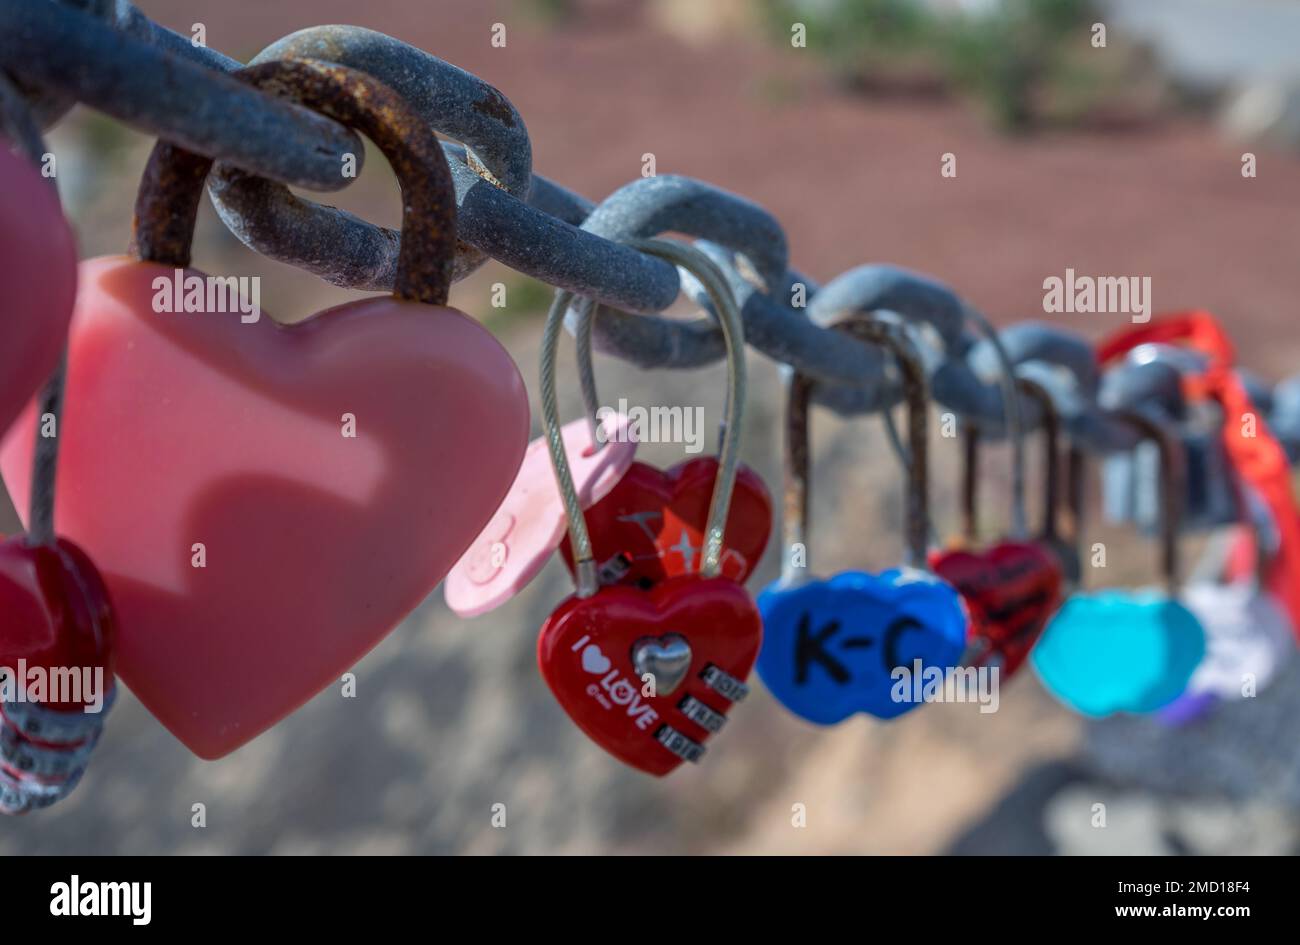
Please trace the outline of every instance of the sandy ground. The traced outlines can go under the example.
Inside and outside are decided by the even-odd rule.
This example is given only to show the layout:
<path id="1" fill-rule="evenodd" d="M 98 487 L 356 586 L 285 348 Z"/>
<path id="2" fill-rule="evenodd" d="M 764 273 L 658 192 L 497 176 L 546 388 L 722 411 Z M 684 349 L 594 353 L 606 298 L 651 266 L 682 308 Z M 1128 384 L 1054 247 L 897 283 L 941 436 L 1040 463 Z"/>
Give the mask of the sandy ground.
<path id="1" fill-rule="evenodd" d="M 1086 727 L 1025 675 L 1005 687 L 999 713 L 981 716 L 972 705 L 932 706 L 886 726 L 861 718 L 826 731 L 795 720 L 758 687 L 700 766 L 659 782 L 620 767 L 572 727 L 536 672 L 533 643 L 540 623 L 569 586 L 556 562 L 507 607 L 472 622 L 453 617 L 437 592 L 357 667 L 357 698 L 328 690 L 274 730 L 219 763 L 197 761 L 129 697 L 117 707 L 86 781 L 66 804 L 36 817 L 0 825 L 0 853 L 579 852 L 905 853 L 954 852 L 1285 852 L 1299 849 L 1292 756 L 1256 771 L 1277 741 L 1225 758 L 1195 753 L 1234 738 L 1232 726 L 1180 745 L 1161 734 L 1155 745 L 1234 770 L 1252 790 L 1210 778 L 1187 789 L 1157 783 L 1123 759 L 1123 746 L 1154 744 L 1149 730 Z M 398 35 L 489 79 L 515 103 L 529 124 L 537 171 L 595 200 L 638 175 L 642 153 L 655 151 L 660 172 L 694 175 L 752 197 L 786 225 L 795 265 L 821 281 L 863 261 L 895 262 L 938 275 L 1001 323 L 1041 315 L 1042 279 L 1070 267 L 1082 272 L 1151 275 L 1157 309 L 1196 305 L 1218 310 L 1234 331 L 1244 361 L 1274 380 L 1296 368 L 1293 247 L 1300 242 L 1300 160 L 1262 153 L 1258 180 L 1240 178 L 1240 151 L 1198 124 L 1174 120 L 1125 135 L 1052 135 L 1025 141 L 997 138 L 958 103 L 866 102 L 829 90 L 804 58 L 726 36 L 693 47 L 650 28 L 628 3 L 596 3 L 592 20 L 562 32 L 543 31 L 504 3 L 322 1 L 274 4 L 141 2 L 144 10 L 177 30 L 205 21 L 210 44 L 245 58 L 278 36 L 310 23 L 354 22 Z M 898 561 L 899 472 L 874 419 L 851 424 L 819 416 L 814 530 L 819 566 L 880 568 Z M 79 114 L 54 134 L 85 255 L 121 250 L 129 235 L 130 201 L 148 143 Z M 290 320 L 349 295 L 239 249 L 205 208 L 196 255 L 202 268 L 264 276 L 263 305 Z M 703 405 L 716 423 L 721 391 L 720 370 L 652 374 L 600 360 L 601 390 L 634 403 Z M 488 309 L 490 283 L 514 278 L 494 265 L 458 286 L 453 302 L 486 319 L 520 363 L 535 398 L 537 313 Z M 753 400 L 746 432 L 746 459 L 779 491 L 778 378 L 772 363 L 751 354 Z M 398 206 L 390 179 L 376 161 L 338 204 L 392 223 Z M 1118 531 L 1095 531 L 1120 552 L 1098 584 L 1151 573 L 1154 547 Z M 956 441 L 935 440 L 937 516 L 955 525 Z M 1093 336 L 1115 326 L 1114 317 L 1066 315 L 1061 324 Z M 773 546 L 750 586 L 757 590 L 776 574 Z M 986 493 L 995 499 L 1005 458 L 994 453 Z M 488 45 L 491 23 L 509 24 L 507 49 Z M 958 179 L 939 177 L 942 153 L 957 154 Z M 1095 803 L 1111 811 L 1105 831 L 1089 826 Z M 657 445 L 644 456 L 668 464 L 681 452 Z M 193 804 L 206 804 L 207 827 L 191 826 Z M 1295 718 L 1289 703 L 1274 701 L 1269 717 Z M 490 823 L 495 803 L 506 804 L 506 827 Z M 806 805 L 806 827 L 792 824 L 794 804 Z M 1286 744 L 1297 741 L 1288 724 L 1271 733 Z"/>

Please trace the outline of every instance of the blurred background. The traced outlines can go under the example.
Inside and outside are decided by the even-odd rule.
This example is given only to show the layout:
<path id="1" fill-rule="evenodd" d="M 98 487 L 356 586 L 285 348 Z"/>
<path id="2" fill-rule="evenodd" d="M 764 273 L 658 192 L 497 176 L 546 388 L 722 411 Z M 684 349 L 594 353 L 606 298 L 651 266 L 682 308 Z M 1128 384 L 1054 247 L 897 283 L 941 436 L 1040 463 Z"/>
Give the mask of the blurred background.
<path id="1" fill-rule="evenodd" d="M 938 277 L 1000 324 L 1045 317 L 1092 338 L 1123 325 L 1127 315 L 1042 315 L 1043 278 L 1064 272 L 1150 275 L 1155 311 L 1197 306 L 1217 312 L 1234 336 L 1242 362 L 1271 382 L 1297 370 L 1295 250 L 1300 241 L 1300 3 L 1293 0 L 709 0 L 280 0 L 139 0 L 144 13 L 184 35 L 204 23 L 208 45 L 245 60 L 280 36 L 313 24 L 350 23 L 384 31 L 482 76 L 515 103 L 531 132 L 535 171 L 595 201 L 640 175 L 643 153 L 654 153 L 658 172 L 695 176 L 751 198 L 783 221 L 795 266 L 820 282 L 863 262 L 896 263 Z M 1049 697 L 1028 670 L 1003 687 L 999 712 L 982 716 L 973 705 L 932 705 L 886 725 L 863 717 L 823 730 L 788 715 L 758 685 L 701 763 L 660 782 L 623 767 L 584 738 L 554 701 L 534 665 L 537 628 L 571 585 L 555 561 L 510 604 L 472 622 L 454 617 L 438 591 L 356 667 L 357 698 L 329 690 L 265 735 L 220 762 L 197 761 L 129 696 L 118 704 L 85 781 L 68 801 L 38 816 L 0 822 L 0 853 L 1294 853 L 1300 850 L 1300 676 L 1296 661 L 1262 694 L 1178 731 L 1139 718 L 1086 723 Z M 818 570 L 891 567 L 901 556 L 901 476 L 876 420 L 817 415 L 813 534 Z M 62 192 L 86 257 L 126 248 L 135 186 L 152 142 L 108 119 L 79 108 L 51 134 Z M 486 322 L 516 357 L 536 403 L 537 346 L 549 290 L 494 263 L 457 285 L 451 302 Z M 261 275 L 263 308 L 287 322 L 356 295 L 245 251 L 204 204 L 195 262 L 204 271 Z M 597 356 L 603 401 L 703 406 L 710 424 L 721 415 L 722 369 L 649 373 Z M 780 492 L 779 382 L 776 366 L 753 352 L 745 459 Z M 1109 567 L 1086 576 L 1092 586 L 1139 583 L 1155 576 L 1155 544 L 1091 519 L 1087 535 L 1110 548 Z M 328 202 L 396 226 L 399 196 L 382 157 L 373 152 L 359 181 Z M 934 505 L 941 535 L 956 531 L 957 440 L 935 439 Z M 983 524 L 990 536 L 1006 521 L 1005 450 L 989 450 Z M 640 457 L 666 466 L 683 458 L 680 446 L 649 445 Z M 757 591 L 778 572 L 775 541 L 750 586 Z M 1241 177 L 1242 152 L 1258 154 L 1258 178 Z M 807 24 L 807 48 L 790 45 L 792 22 Z M 489 305 L 494 282 L 508 286 L 506 309 Z M 957 178 L 939 176 L 943 153 L 957 156 Z M 206 805 L 207 827 L 191 827 L 193 804 Z M 506 47 L 491 45 L 493 23 L 507 25 Z M 1107 805 L 1107 827 L 1092 827 L 1094 804 Z M 807 806 L 806 827 L 792 826 L 792 804 Z M 1106 47 L 1091 45 L 1094 22 L 1107 27 Z M 504 829 L 490 822 L 495 803 L 508 809 Z M 561 399 L 570 417 L 579 410 L 576 389 Z"/>

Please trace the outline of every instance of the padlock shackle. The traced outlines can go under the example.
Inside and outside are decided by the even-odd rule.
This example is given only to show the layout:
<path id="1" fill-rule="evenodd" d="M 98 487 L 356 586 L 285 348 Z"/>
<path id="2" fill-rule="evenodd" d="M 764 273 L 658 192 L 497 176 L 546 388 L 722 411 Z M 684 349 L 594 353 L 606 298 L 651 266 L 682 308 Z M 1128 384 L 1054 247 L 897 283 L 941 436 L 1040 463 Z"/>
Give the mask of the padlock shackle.
<path id="1" fill-rule="evenodd" d="M 928 388 L 924 368 L 915 348 L 900 326 L 874 318 L 869 313 L 849 312 L 828 320 L 826 324 L 859 340 L 885 348 L 893 355 L 900 368 L 908 414 L 908 437 L 907 492 L 905 505 L 907 565 L 926 570 L 929 527 L 928 502 Z M 799 583 L 810 573 L 811 561 L 807 550 L 810 464 L 809 408 L 815 381 L 807 375 L 792 370 L 787 373 L 785 469 L 783 532 L 784 548 L 781 583 L 787 586 Z M 799 547 L 804 550 L 802 566 L 795 566 L 795 552 Z"/>
<path id="2" fill-rule="evenodd" d="M 572 303 L 568 324 L 574 337 L 577 372 L 582 399 L 593 448 L 596 453 L 605 447 L 605 441 L 599 434 L 601 426 L 599 414 L 601 406 L 597 390 L 593 359 L 593 337 L 595 319 L 609 307 L 588 297 L 578 297 Z M 726 420 L 728 405 L 724 403 L 723 412 L 724 420 L 719 429 L 719 451 L 721 451 L 727 428 Z"/>
<path id="3" fill-rule="evenodd" d="M 403 205 L 401 235 L 393 294 L 396 298 L 442 306 L 448 301 L 456 243 L 456 200 L 450 167 L 434 133 L 399 95 L 366 73 L 325 62 L 287 59 L 248 66 L 234 75 L 264 91 L 287 97 L 367 136 L 387 158 L 401 186 Z M 214 161 L 159 139 L 151 154 L 137 194 L 131 251 L 138 259 L 183 268 L 190 266 L 195 223 L 204 185 Z"/>
<path id="4" fill-rule="evenodd" d="M 1003 420 L 1012 451 L 1011 476 L 1011 526 L 1008 536 L 1016 541 L 1026 539 L 1028 530 L 1025 503 L 1025 473 L 1023 423 L 1015 367 L 997 331 L 983 314 L 966 305 L 964 312 L 966 320 L 975 325 L 991 346 L 998 364 L 998 381 L 1002 396 Z M 965 540 L 972 543 L 978 539 L 976 503 L 978 489 L 979 427 L 974 421 L 963 421 L 963 456 L 961 480 L 962 534 Z"/>
<path id="5" fill-rule="evenodd" d="M 1028 533 L 1025 497 L 1025 473 L 1023 421 L 1014 363 L 999 333 L 982 313 L 968 305 L 962 304 L 962 319 L 976 327 L 990 346 L 998 366 L 997 382 L 1000 390 L 1006 434 L 1011 446 L 1011 523 L 1008 536 L 1014 540 L 1024 540 Z M 975 505 L 978 488 L 979 429 L 976 421 L 963 420 L 963 451 L 961 481 L 962 517 L 961 533 L 965 541 L 973 543 L 979 538 Z M 890 413 L 886 411 L 881 415 L 894 452 L 906 467 L 908 458 L 902 449 Z"/>
<path id="6" fill-rule="evenodd" d="M 575 357 L 580 388 L 593 451 L 604 449 L 605 439 L 600 434 L 601 425 L 599 416 L 600 404 L 595 377 L 593 357 L 593 322 L 600 307 L 591 299 L 579 299 L 574 309 L 576 314 L 573 329 L 575 345 Z"/>
<path id="7" fill-rule="evenodd" d="M 1050 392 L 1038 382 L 1026 377 L 1017 377 L 1016 383 L 1019 391 L 1039 405 L 1041 416 L 1044 477 L 1042 535 L 1046 540 L 1053 541 L 1059 539 L 1058 516 L 1061 504 L 1059 440 L 1060 436 L 1060 417 Z"/>
<path id="8" fill-rule="evenodd" d="M 725 340 L 728 372 L 722 444 L 704 537 L 701 577 L 716 578 L 721 572 L 723 541 L 739 461 L 740 437 L 747 386 L 743 323 L 736 299 L 721 270 L 708 256 L 693 246 L 668 239 L 637 239 L 626 244 L 639 251 L 656 256 L 692 274 L 700 282 L 712 302 Z M 592 545 L 565 451 L 559 419 L 556 389 L 556 353 L 566 311 L 575 298 L 573 292 L 558 290 L 552 302 L 543 332 L 540 373 L 540 390 L 544 433 L 565 510 L 574 561 L 577 597 L 591 597 L 599 588 Z"/>
<path id="9" fill-rule="evenodd" d="M 1086 492 L 1088 457 L 1086 451 L 1077 443 L 1071 441 L 1066 453 L 1066 483 L 1065 506 L 1067 516 L 1069 541 L 1082 552 L 1082 539 L 1086 514 Z"/>
<path id="10" fill-rule="evenodd" d="M 1179 542 L 1186 471 L 1185 449 L 1181 441 L 1161 424 L 1137 410 L 1121 410 L 1112 415 L 1137 429 L 1145 439 L 1154 441 L 1159 452 L 1161 515 L 1160 529 L 1161 549 L 1161 571 L 1167 593 L 1171 598 L 1176 596 L 1181 582 Z"/>

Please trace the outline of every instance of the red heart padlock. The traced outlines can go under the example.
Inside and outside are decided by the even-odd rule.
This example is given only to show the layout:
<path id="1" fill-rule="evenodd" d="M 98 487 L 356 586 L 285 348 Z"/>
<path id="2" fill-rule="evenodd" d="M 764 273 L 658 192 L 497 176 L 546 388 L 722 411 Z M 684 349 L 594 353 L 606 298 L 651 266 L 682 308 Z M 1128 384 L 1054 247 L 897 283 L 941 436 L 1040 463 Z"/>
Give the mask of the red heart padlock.
<path id="1" fill-rule="evenodd" d="M 683 575 L 663 581 L 647 592 L 633 587 L 608 587 L 589 597 L 570 596 L 550 615 L 538 639 L 538 660 L 544 678 L 567 713 L 587 735 L 623 762 L 655 775 L 666 775 L 684 760 L 698 761 L 703 742 L 722 728 L 728 708 L 748 691 L 744 683 L 757 657 L 762 638 L 761 619 L 745 589 L 727 578 L 702 579 L 695 575 Z M 654 696 L 647 696 L 646 674 L 654 674 Z"/>
<path id="2" fill-rule="evenodd" d="M 963 491 L 966 546 L 929 555 L 932 570 L 958 589 L 967 605 L 970 617 L 968 664 L 977 666 L 997 662 L 1004 680 L 1019 670 L 1063 598 L 1063 564 L 1046 542 L 1025 539 L 1023 461 L 1018 388 L 1038 392 L 1038 386 L 1015 376 L 1011 364 L 991 328 L 987 328 L 1003 366 L 1004 413 L 1013 448 L 1013 535 L 984 550 L 975 549 L 975 493 L 979 431 L 973 426 L 967 426 Z M 1048 491 L 1049 522 L 1054 522 L 1056 493 L 1054 483 Z M 1046 465 L 1047 476 L 1054 479 L 1057 469 L 1054 461 Z M 1056 447 L 1054 435 L 1047 442 L 1053 457 Z"/>
<path id="3" fill-rule="evenodd" d="M 763 634 L 758 610 L 741 584 L 720 575 L 724 550 L 723 533 L 734 483 L 744 399 L 743 333 L 738 307 L 720 270 L 699 251 L 680 244 L 650 240 L 632 245 L 690 270 L 711 296 L 727 345 L 729 387 L 722 457 L 707 481 L 712 497 L 704 523 L 699 568 L 660 580 L 647 591 L 632 585 L 600 586 L 591 540 L 559 435 L 555 388 L 555 348 L 571 293 L 559 292 L 547 318 L 542 350 L 541 390 L 544 425 L 575 551 L 576 592 L 557 607 L 541 629 L 537 650 L 541 672 L 562 706 L 589 737 L 624 762 L 654 775 L 665 775 L 684 761 L 698 762 L 705 752 L 704 742 L 724 726 L 730 706 L 749 691 L 744 682 L 756 659 Z"/>
<path id="4" fill-rule="evenodd" d="M 114 698 L 113 667 L 114 616 L 104 584 L 93 565 L 80 549 L 65 539 L 43 543 L 32 542 L 31 536 L 19 536 L 0 543 L 0 728 L 0 813 L 17 815 L 48 807 L 69 794 L 80 780 L 101 733 L 105 716 Z"/>
<path id="5" fill-rule="evenodd" d="M 57 525 L 93 556 L 108 584 L 119 618 L 118 672 L 143 703 L 198 756 L 215 759 L 244 744 L 338 678 L 429 594 L 491 517 L 514 479 L 528 440 L 528 410 L 524 386 L 508 353 L 480 324 L 445 306 L 455 240 L 453 187 L 445 157 L 432 132 L 396 94 L 365 74 L 319 62 L 281 61 L 251 67 L 242 74 L 252 83 L 294 94 L 305 104 L 364 132 L 386 153 L 401 182 L 405 207 L 395 296 L 358 300 L 288 326 L 227 310 L 157 312 L 178 285 L 214 285 L 188 266 L 194 216 L 210 162 L 163 143 L 155 148 L 137 204 L 136 244 L 143 260 L 101 259 L 86 264 L 71 340 L 67 391 L 77 410 L 63 432 Z M 30 411 L 6 442 L 0 461 L 13 494 L 25 502 L 33 419 Z"/>
<path id="6" fill-rule="evenodd" d="M 970 659 L 971 665 L 982 665 L 999 656 L 1003 678 L 1007 678 L 1021 666 L 1047 622 L 1059 607 L 1062 599 L 1062 582 L 1058 564 L 1042 546 L 1031 542 L 1005 541 L 980 551 L 952 550 L 932 555 L 930 559 L 934 571 L 958 589 L 967 605 L 971 622 L 971 638 L 976 650 Z"/>
<path id="7" fill-rule="evenodd" d="M 14 536 L 0 543 L 0 665 L 14 673 L 16 682 L 23 683 L 18 663 L 49 681 L 55 671 L 99 670 L 103 680 L 97 696 L 102 696 L 114 679 L 113 642 L 116 630 L 108 592 L 96 568 L 80 548 L 62 537 L 54 545 L 32 544 L 23 536 Z M 39 700 L 44 707 L 57 711 L 80 711 L 98 700 L 94 690 L 61 698 L 62 690 Z"/>
<path id="8" fill-rule="evenodd" d="M 75 241 L 50 180 L 44 179 L 28 160 L 10 152 L 5 141 L 0 138 L 0 279 L 5 287 L 0 310 L 0 433 L 7 429 L 37 389 L 54 370 L 64 345 L 76 295 L 77 265 Z"/>
<path id="9" fill-rule="evenodd" d="M 665 471 L 636 461 L 608 495 L 585 512 L 594 552 L 603 573 L 622 583 L 646 589 L 671 576 L 699 572 L 703 555 L 703 541 L 710 501 L 720 466 L 717 457 L 703 457 L 683 462 Z M 738 469 L 723 541 L 722 575 L 742 584 L 759 562 L 771 533 L 772 511 L 771 498 L 761 477 L 743 465 Z M 567 538 L 561 548 L 566 563 L 573 572 L 573 550 Z"/>

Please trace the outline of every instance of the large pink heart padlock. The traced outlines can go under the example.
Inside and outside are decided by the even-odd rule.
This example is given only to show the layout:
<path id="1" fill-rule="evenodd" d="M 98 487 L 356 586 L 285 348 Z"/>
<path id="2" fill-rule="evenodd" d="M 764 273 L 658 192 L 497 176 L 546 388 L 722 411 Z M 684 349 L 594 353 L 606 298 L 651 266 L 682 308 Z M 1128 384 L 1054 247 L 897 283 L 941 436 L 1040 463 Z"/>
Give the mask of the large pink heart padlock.
<path id="1" fill-rule="evenodd" d="M 496 608 L 518 593 L 538 574 L 561 543 L 567 528 L 564 505 L 556 482 L 544 436 L 531 442 L 507 497 L 488 524 L 448 574 L 443 592 L 448 606 L 461 617 L 475 617 Z M 636 443 L 622 414 L 609 414 L 602 421 L 602 444 L 592 444 L 590 422 L 582 418 L 560 428 L 579 502 L 585 510 L 603 498 L 617 485 L 635 457 Z"/>
<path id="2" fill-rule="evenodd" d="M 64 344 L 76 292 L 77 259 L 74 237 L 61 209 L 56 191 L 28 160 L 9 151 L 7 142 L 0 138 L 0 283 L 5 287 L 0 309 L 0 433 L 7 429 L 36 390 L 54 371 Z"/>
<path id="3" fill-rule="evenodd" d="M 119 675 L 148 708 L 198 756 L 215 759 L 246 743 L 336 679 L 429 594 L 491 517 L 521 465 L 529 428 L 525 389 L 513 361 L 488 331 L 445 303 L 455 241 L 454 200 L 449 170 L 434 135 L 393 92 L 362 73 L 318 62 L 279 61 L 248 68 L 242 75 L 257 85 L 288 91 L 304 103 L 364 132 L 387 155 L 402 184 L 404 208 L 396 295 L 345 304 L 289 326 L 224 310 L 156 311 L 177 278 L 206 280 L 188 265 L 193 222 L 209 161 L 160 142 L 153 152 L 137 204 L 136 246 L 143 262 L 116 256 L 85 262 L 70 342 L 68 404 L 58 476 L 57 525 L 98 562 L 119 614 Z M 33 418 L 30 407 L 0 450 L 0 467 L 21 508 L 27 503 Z"/>

